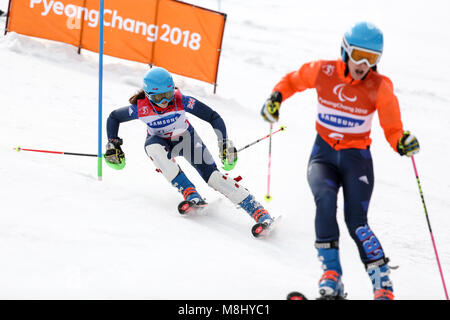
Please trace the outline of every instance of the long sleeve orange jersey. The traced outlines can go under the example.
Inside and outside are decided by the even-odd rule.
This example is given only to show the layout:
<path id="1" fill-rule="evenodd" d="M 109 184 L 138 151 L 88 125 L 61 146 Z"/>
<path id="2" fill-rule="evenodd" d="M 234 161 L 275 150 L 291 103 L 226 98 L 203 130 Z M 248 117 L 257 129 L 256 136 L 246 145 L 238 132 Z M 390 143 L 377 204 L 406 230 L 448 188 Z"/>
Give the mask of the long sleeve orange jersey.
<path id="1" fill-rule="evenodd" d="M 273 90 L 281 92 L 283 101 L 297 92 L 303 91 L 309 88 L 315 88 L 317 92 L 318 104 L 318 110 L 316 124 L 316 129 L 319 135 L 331 146 L 336 150 L 351 148 L 366 149 L 372 142 L 370 136 L 373 116 L 378 110 L 378 117 L 386 138 L 394 150 L 397 150 L 397 144 L 403 133 L 403 128 L 398 100 L 393 91 L 393 84 L 389 78 L 371 70 L 363 80 L 353 80 L 350 75 L 345 75 L 346 64 L 341 60 L 335 60 L 331 61 L 319 60 L 302 65 L 300 69 L 285 75 Z"/>

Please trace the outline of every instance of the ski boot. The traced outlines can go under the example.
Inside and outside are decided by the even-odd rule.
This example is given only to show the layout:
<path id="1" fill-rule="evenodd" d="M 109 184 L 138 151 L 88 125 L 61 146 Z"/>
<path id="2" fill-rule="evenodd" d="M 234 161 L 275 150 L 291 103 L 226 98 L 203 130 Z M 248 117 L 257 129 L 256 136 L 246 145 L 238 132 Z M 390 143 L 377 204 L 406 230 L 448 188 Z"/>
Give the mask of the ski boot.
<path id="1" fill-rule="evenodd" d="M 374 292 L 374 300 L 394 300 L 394 296 L 393 292 L 387 289 L 379 289 Z"/>
<path id="2" fill-rule="evenodd" d="M 204 201 L 200 195 L 196 190 L 194 187 L 187 187 L 183 192 L 183 196 L 185 200 L 186 201 L 195 203 L 199 203 L 204 202 Z"/>
<path id="3" fill-rule="evenodd" d="M 322 243 L 317 243 L 315 244 L 318 254 L 319 259 L 322 263 L 322 267 L 324 272 L 319 281 L 319 296 L 316 300 L 345 300 L 346 296 L 344 292 L 344 286 L 341 279 L 342 277 L 342 271 L 339 258 L 338 241 L 332 241 L 334 242 Z"/>
<path id="4" fill-rule="evenodd" d="M 388 264 L 389 260 L 388 258 L 383 258 L 367 265 L 366 266 L 367 272 L 371 280 L 373 286 L 374 296 L 374 300 L 394 300 L 393 287 L 392 282 L 389 277 L 390 272 L 390 268 Z"/>
<path id="5" fill-rule="evenodd" d="M 248 195 L 239 205 L 257 222 L 252 228 L 252 233 L 254 237 L 258 237 L 266 235 L 270 232 L 271 227 L 274 220 L 270 215 L 266 209 L 257 201 L 255 199 L 252 195 Z"/>
<path id="6" fill-rule="evenodd" d="M 334 270 L 326 270 L 323 274 L 319 281 L 319 296 L 316 300 L 345 300 L 346 294 L 344 294 L 344 288 L 343 284 L 341 280 L 341 274 Z"/>
<path id="7" fill-rule="evenodd" d="M 172 181 L 172 185 L 176 187 L 184 197 L 184 201 L 180 202 L 178 206 L 178 210 L 180 214 L 184 214 L 195 211 L 199 209 L 207 206 L 207 204 L 197 191 L 194 185 L 189 181 L 184 172 L 180 171 L 180 172 Z"/>
<path id="8" fill-rule="evenodd" d="M 178 206 L 178 210 L 180 214 L 185 214 L 190 212 L 194 212 L 207 206 L 207 204 L 205 200 L 201 198 L 201 197 L 195 189 L 191 187 L 188 187 L 183 193 L 185 200 L 181 202 Z"/>

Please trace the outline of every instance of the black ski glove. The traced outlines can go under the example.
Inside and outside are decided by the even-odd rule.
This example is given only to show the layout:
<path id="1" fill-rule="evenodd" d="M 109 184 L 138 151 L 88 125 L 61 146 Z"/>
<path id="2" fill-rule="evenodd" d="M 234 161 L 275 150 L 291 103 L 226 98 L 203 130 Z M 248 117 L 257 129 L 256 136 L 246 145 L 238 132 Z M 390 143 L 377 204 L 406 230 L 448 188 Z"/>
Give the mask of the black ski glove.
<path id="1" fill-rule="evenodd" d="M 224 166 L 223 168 L 228 171 L 233 169 L 237 161 L 237 150 L 234 145 L 232 141 L 227 139 L 222 140 L 224 141 L 219 141 L 219 156 Z"/>
<path id="2" fill-rule="evenodd" d="M 398 153 L 403 156 L 404 155 L 410 157 L 420 151 L 420 146 L 418 141 L 417 138 L 408 131 L 405 131 L 402 136 L 398 143 L 397 148 Z"/>
<path id="3" fill-rule="evenodd" d="M 279 112 L 282 99 L 281 93 L 275 90 L 265 102 L 261 110 L 261 114 L 265 120 L 271 123 L 277 122 L 279 119 Z"/>
<path id="4" fill-rule="evenodd" d="M 123 140 L 119 138 L 111 138 L 106 145 L 105 160 L 111 163 L 116 164 L 121 164 L 124 159 L 125 159 L 125 155 L 121 148 L 122 143 L 123 145 Z"/>

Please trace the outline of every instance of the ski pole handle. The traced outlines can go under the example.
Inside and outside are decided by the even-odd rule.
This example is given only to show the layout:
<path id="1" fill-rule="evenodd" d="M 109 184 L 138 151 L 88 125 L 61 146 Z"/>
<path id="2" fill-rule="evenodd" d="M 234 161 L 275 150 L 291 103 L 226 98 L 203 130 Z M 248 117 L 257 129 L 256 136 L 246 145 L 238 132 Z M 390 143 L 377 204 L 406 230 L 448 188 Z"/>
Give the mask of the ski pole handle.
<path id="1" fill-rule="evenodd" d="M 258 143 L 263 140 L 269 137 L 271 137 L 271 135 L 273 135 L 281 131 L 284 131 L 286 128 L 286 126 L 281 126 L 280 129 L 277 130 L 249 144 L 237 150 L 237 152 L 239 152 L 257 143 Z"/>

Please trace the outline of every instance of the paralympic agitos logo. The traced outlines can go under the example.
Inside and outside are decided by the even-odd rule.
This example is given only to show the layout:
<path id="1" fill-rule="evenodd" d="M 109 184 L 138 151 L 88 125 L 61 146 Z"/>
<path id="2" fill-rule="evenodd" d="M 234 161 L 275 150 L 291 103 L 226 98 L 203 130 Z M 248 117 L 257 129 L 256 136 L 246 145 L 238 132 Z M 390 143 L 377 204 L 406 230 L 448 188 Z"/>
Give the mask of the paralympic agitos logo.
<path id="1" fill-rule="evenodd" d="M 343 90 L 346 85 L 347 84 L 339 84 L 335 86 L 333 90 L 333 93 L 338 96 L 339 100 L 343 102 L 347 101 L 351 102 L 355 102 L 357 99 L 357 97 L 356 96 L 352 97 L 347 97 L 349 96 L 344 95 Z"/>

